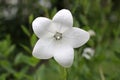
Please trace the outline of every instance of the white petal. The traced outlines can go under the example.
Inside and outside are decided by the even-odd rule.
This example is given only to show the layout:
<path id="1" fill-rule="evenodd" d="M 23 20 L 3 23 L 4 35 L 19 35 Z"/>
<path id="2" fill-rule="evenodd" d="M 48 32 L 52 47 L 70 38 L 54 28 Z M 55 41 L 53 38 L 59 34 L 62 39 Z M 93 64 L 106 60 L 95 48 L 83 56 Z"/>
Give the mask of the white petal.
<path id="1" fill-rule="evenodd" d="M 89 60 L 91 59 L 91 56 L 85 53 L 84 52 L 82 56 Z"/>
<path id="2" fill-rule="evenodd" d="M 87 32 L 91 35 L 89 36 L 95 36 L 96 35 L 94 30 L 90 30 Z"/>
<path id="3" fill-rule="evenodd" d="M 73 23 L 73 19 L 72 15 L 70 11 L 66 9 L 61 9 L 63 10 L 58 11 L 54 17 L 53 16 L 53 21 L 57 23 L 63 24 L 69 27 L 72 27 Z"/>
<path id="4" fill-rule="evenodd" d="M 88 55 L 93 56 L 95 52 L 96 51 L 92 48 L 88 47 L 84 49 L 83 52 L 83 53 L 90 54 Z"/>
<path id="5" fill-rule="evenodd" d="M 62 66 L 67 68 L 71 66 L 73 62 L 74 56 L 74 51 L 72 47 L 64 46 L 60 47 L 62 48 L 56 49 L 56 53 L 54 55 L 55 60 Z"/>
<path id="6" fill-rule="evenodd" d="M 52 52 L 54 51 L 53 40 L 51 39 L 39 39 L 34 48 L 32 53 L 34 57 L 41 59 L 47 59 L 53 57 L 54 53 Z"/>
<path id="7" fill-rule="evenodd" d="M 74 48 L 77 48 L 83 45 L 88 41 L 90 36 L 88 32 L 79 28 L 73 27 L 73 28 L 66 31 L 63 35 L 63 37 L 67 40 L 64 40 Z"/>
<path id="8" fill-rule="evenodd" d="M 47 18 L 43 17 L 39 17 L 35 19 L 32 24 L 33 30 L 36 35 L 40 38 L 42 36 L 47 32 L 49 32 L 46 30 L 48 30 L 50 23 L 51 25 L 51 20 Z"/>

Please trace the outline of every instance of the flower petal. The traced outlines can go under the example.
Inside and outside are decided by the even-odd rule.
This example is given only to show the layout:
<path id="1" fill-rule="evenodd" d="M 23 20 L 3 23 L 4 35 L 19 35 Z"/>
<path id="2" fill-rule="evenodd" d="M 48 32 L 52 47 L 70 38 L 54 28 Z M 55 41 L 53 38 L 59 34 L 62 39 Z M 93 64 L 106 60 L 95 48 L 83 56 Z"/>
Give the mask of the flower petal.
<path id="1" fill-rule="evenodd" d="M 79 28 L 73 27 L 73 28 L 66 31 L 63 35 L 63 36 L 68 44 L 72 45 L 73 48 L 77 48 L 83 45 L 88 41 L 90 36 L 88 32 Z"/>
<path id="2" fill-rule="evenodd" d="M 54 55 L 55 60 L 62 66 L 67 68 L 71 66 L 73 62 L 74 56 L 74 51 L 72 47 L 66 46 L 62 46 L 61 48 L 57 49 L 56 48 L 56 53 Z"/>
<path id="3" fill-rule="evenodd" d="M 53 45 L 53 40 L 51 39 L 46 39 L 40 38 L 42 39 L 39 39 L 34 48 L 32 54 L 34 57 L 41 59 L 48 59 L 52 57 L 53 57 L 54 46 Z"/>
<path id="4" fill-rule="evenodd" d="M 47 28 L 48 30 L 50 23 L 51 25 L 51 20 L 47 18 L 43 17 L 39 17 L 35 19 L 32 24 L 33 30 L 34 32 L 39 38 L 44 35 L 47 31 Z"/>
<path id="5" fill-rule="evenodd" d="M 82 56 L 89 60 L 91 59 L 91 56 L 85 53 L 83 53 Z"/>
<path id="6" fill-rule="evenodd" d="M 72 15 L 70 11 L 66 9 L 61 9 L 63 10 L 58 11 L 54 17 L 53 16 L 53 21 L 57 23 L 63 24 L 69 27 L 72 27 L 73 23 L 73 19 Z"/>

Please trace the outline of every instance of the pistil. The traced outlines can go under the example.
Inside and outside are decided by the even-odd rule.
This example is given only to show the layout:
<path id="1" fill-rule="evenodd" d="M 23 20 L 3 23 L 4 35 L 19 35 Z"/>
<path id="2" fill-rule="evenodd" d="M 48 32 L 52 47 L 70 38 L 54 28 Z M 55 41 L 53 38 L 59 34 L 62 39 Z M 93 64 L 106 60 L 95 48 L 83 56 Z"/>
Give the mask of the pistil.
<path id="1" fill-rule="evenodd" d="M 56 40 L 61 40 L 62 38 L 62 33 L 56 32 L 56 35 L 55 33 L 54 37 Z"/>

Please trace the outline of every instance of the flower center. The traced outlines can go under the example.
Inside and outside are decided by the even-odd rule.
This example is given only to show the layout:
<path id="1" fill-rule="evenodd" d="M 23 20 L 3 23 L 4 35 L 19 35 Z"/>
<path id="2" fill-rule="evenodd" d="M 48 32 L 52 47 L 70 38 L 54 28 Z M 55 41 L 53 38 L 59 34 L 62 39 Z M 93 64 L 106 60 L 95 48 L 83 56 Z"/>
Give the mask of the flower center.
<path id="1" fill-rule="evenodd" d="M 56 32 L 56 34 L 54 36 L 55 39 L 58 40 L 62 39 L 62 33 Z"/>

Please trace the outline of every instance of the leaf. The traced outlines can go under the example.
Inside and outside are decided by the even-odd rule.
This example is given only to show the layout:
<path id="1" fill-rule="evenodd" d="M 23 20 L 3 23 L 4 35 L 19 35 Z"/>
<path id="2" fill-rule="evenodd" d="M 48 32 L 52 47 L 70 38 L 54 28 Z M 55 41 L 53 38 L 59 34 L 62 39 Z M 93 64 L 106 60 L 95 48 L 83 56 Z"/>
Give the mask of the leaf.
<path id="1" fill-rule="evenodd" d="M 23 25 L 21 27 L 24 33 L 25 33 L 29 38 L 31 34 L 30 33 L 28 29 Z"/>
<path id="2" fill-rule="evenodd" d="M 112 47 L 111 45 L 111 50 L 115 51 L 116 52 L 120 53 L 120 38 L 116 38 L 116 40 L 115 40 L 111 43 Z"/>
<path id="3" fill-rule="evenodd" d="M 33 20 L 34 16 L 32 13 L 29 17 L 29 24 L 31 24 Z"/>
<path id="4" fill-rule="evenodd" d="M 88 21 L 86 17 L 86 16 L 81 14 L 80 17 L 80 18 L 83 23 L 83 24 L 88 25 Z"/>
<path id="5" fill-rule="evenodd" d="M 23 49 L 29 53 L 31 53 L 32 52 L 29 47 L 23 44 L 20 44 L 20 45 Z"/>
<path id="6" fill-rule="evenodd" d="M 37 36 L 36 38 L 35 34 L 33 34 L 30 39 L 31 46 L 33 47 L 37 41 Z"/>
<path id="7" fill-rule="evenodd" d="M 2 68 L 4 69 L 9 73 L 15 73 L 15 71 L 12 67 L 12 65 L 9 61 L 5 60 L 1 60 L 0 63 Z"/>
<path id="8" fill-rule="evenodd" d="M 35 66 L 40 60 L 37 59 L 33 57 L 25 55 L 21 53 L 20 53 L 16 56 L 15 61 L 14 63 L 17 64 L 21 63 L 25 63 L 31 66 Z"/>
<path id="9" fill-rule="evenodd" d="M 5 73 L 0 75 L 0 80 L 6 80 L 7 74 L 8 73 Z"/>
<path id="10" fill-rule="evenodd" d="M 57 10 L 58 9 L 54 8 L 51 13 L 51 18 L 56 14 Z"/>
<path id="11" fill-rule="evenodd" d="M 5 39 L 1 41 L 0 42 L 0 53 L 2 53 L 2 56 L 7 57 L 9 54 L 15 50 L 15 45 L 13 44 L 12 46 L 11 41 L 11 40 L 9 35 L 7 35 Z"/>
<path id="12" fill-rule="evenodd" d="M 21 57 L 24 55 L 22 53 L 18 53 L 15 58 L 14 62 L 15 64 L 19 64 L 21 61 Z"/>
<path id="13" fill-rule="evenodd" d="M 76 27 L 80 27 L 79 23 L 75 18 L 74 20 L 74 26 Z"/>
<path id="14" fill-rule="evenodd" d="M 22 80 L 28 70 L 28 67 L 24 67 L 23 69 L 22 67 L 22 70 L 15 73 L 14 75 L 18 80 Z"/>
<path id="15" fill-rule="evenodd" d="M 4 53 L 7 57 L 11 52 L 13 52 L 15 48 L 15 45 L 11 45 Z"/>
<path id="16" fill-rule="evenodd" d="M 32 66 L 36 66 L 37 63 L 41 61 L 33 57 L 29 57 L 28 59 L 28 63 L 27 61 L 25 62 Z"/>

